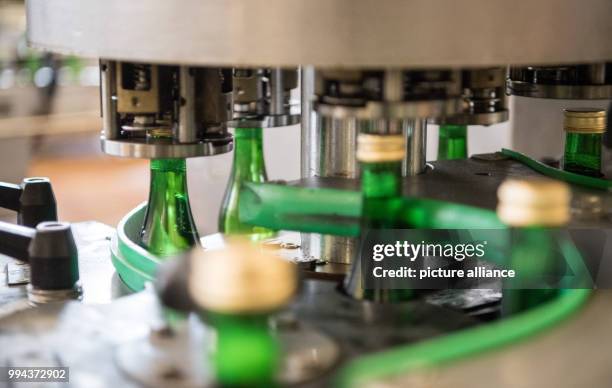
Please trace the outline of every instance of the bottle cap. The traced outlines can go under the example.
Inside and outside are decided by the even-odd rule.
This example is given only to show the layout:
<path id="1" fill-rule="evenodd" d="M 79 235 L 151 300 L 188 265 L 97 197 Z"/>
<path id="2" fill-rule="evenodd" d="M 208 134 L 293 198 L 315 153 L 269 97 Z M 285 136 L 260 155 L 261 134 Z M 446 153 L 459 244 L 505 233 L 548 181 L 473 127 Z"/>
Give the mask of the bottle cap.
<path id="1" fill-rule="evenodd" d="M 510 226 L 517 227 L 537 226 L 552 227 L 561 226 L 567 223 L 570 217 L 570 200 L 571 194 L 568 185 L 562 182 L 544 178 L 514 179 L 510 178 L 503 182 L 498 190 L 498 201 L 497 213 L 502 222 Z"/>
<path id="2" fill-rule="evenodd" d="M 269 251 L 258 245 L 252 243 L 239 241 L 230 241 L 224 249 L 205 251 L 200 249 L 194 250 L 191 260 L 191 273 L 189 277 L 189 287 L 192 298 L 198 306 L 206 310 L 224 313 L 257 313 L 273 311 L 283 306 L 289 301 L 296 291 L 297 285 L 295 265 L 279 257 L 272 255 Z"/>
<path id="3" fill-rule="evenodd" d="M 604 133 L 606 128 L 606 113 L 604 109 L 596 108 L 573 108 L 564 110 L 564 131 L 574 133 L 595 134 Z"/>
<path id="4" fill-rule="evenodd" d="M 359 134 L 357 141 L 357 161 L 372 163 L 383 162 L 402 161 L 406 153 L 405 141 L 403 135 L 385 135 L 363 134 Z"/>

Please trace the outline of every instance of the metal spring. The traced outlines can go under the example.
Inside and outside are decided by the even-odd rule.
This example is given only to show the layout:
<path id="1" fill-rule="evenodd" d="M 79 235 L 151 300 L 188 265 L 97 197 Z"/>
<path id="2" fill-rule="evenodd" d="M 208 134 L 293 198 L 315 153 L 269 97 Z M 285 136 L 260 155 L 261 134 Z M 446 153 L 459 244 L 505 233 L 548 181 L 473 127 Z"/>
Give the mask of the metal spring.
<path id="1" fill-rule="evenodd" d="M 149 90 L 151 85 L 150 84 L 150 76 L 151 66 L 144 64 L 133 64 L 133 72 L 134 90 Z"/>

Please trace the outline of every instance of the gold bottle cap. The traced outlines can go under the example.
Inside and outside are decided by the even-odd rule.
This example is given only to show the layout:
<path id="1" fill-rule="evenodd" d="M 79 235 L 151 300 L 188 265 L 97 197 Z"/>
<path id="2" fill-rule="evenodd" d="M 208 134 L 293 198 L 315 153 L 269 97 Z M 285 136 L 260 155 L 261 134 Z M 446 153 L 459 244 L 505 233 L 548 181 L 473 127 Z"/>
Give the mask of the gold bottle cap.
<path id="1" fill-rule="evenodd" d="M 502 222 L 513 227 L 541 226 L 548 227 L 564 226 L 569 220 L 570 216 L 570 203 L 571 193 L 568 185 L 562 182 L 545 178 L 511 179 L 504 180 L 498 190 L 498 201 L 497 213 Z"/>
<path id="2" fill-rule="evenodd" d="M 194 251 L 191 261 L 192 270 L 189 276 L 189 288 L 195 302 L 201 307 L 206 310 L 224 313 L 253 313 L 273 311 L 283 306 L 289 301 L 296 291 L 297 283 L 295 265 L 272 254 L 258 245 L 247 242 L 230 241 L 224 249 L 206 251 L 202 250 Z"/>
<path id="3" fill-rule="evenodd" d="M 402 161 L 406 153 L 404 135 L 385 135 L 363 134 L 359 134 L 357 141 L 357 160 L 363 162 L 375 163 L 380 162 Z"/>
<path id="4" fill-rule="evenodd" d="M 592 134 L 597 134 L 605 132 L 606 124 L 606 113 L 604 109 L 596 108 L 573 108 L 564 110 L 564 128 L 565 132 Z"/>

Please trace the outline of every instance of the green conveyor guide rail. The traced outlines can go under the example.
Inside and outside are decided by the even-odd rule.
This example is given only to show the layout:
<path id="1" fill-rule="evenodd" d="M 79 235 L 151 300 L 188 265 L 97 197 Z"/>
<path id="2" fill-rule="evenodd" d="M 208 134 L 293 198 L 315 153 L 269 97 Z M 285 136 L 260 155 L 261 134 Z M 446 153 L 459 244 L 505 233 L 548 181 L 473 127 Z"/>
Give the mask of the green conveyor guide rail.
<path id="1" fill-rule="evenodd" d="M 335 379 L 335 386 L 350 387 L 402 374 L 415 373 L 430 368 L 439 367 L 525 340 L 563 321 L 574 314 L 587 301 L 591 291 L 586 284 L 584 289 L 568 289 L 553 301 L 521 314 L 453 334 L 360 357 L 342 368 Z M 359 192 L 333 189 L 313 189 L 274 184 L 249 183 L 242 188 L 240 209 L 241 221 L 278 230 L 289 230 L 345 236 L 358 236 L 361 199 Z M 488 230 L 505 228 L 493 211 L 459 204 L 427 199 L 405 197 L 401 218 L 416 228 L 429 229 L 455 229 Z M 157 267 L 162 261 L 150 254 L 136 243 L 146 208 L 145 202 L 124 217 L 111 244 L 112 260 L 123 281 L 134 291 L 142 290 L 147 282 L 154 280 Z M 512 157 L 546 175 L 578 184 L 572 174 L 545 166 L 513 151 L 503 150 L 504 155 Z M 569 243 L 562 248 L 574 273 L 584 271 L 583 259 L 573 244 Z M 608 190 L 610 183 L 604 180 L 579 176 L 582 185 Z"/>
<path id="2" fill-rule="evenodd" d="M 374 381 L 412 373 L 422 372 L 434 367 L 439 368 L 454 362 L 476 356 L 524 341 L 562 322 L 577 312 L 586 302 L 591 293 L 590 289 L 574 289 L 567 291 L 555 300 L 516 316 L 438 338 L 407 346 L 403 346 L 376 354 L 362 357 L 350 363 L 342 369 L 337 377 L 335 386 L 342 388 L 360 386 Z"/>
<path id="3" fill-rule="evenodd" d="M 155 278 L 157 269 L 162 260 L 151 254 L 137 243 L 144 219 L 146 210 L 147 203 L 145 202 L 139 205 L 124 217 L 117 226 L 117 232 L 111 241 L 111 257 L 113 264 L 124 283 L 133 291 L 139 291 L 143 290 L 147 282 L 152 282 Z"/>

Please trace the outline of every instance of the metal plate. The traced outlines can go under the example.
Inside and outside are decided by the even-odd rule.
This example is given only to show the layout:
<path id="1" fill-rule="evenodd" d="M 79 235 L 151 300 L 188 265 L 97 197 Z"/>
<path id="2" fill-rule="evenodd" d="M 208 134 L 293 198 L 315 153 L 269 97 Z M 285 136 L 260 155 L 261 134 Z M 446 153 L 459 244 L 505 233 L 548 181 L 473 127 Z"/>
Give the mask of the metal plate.
<path id="1" fill-rule="evenodd" d="M 208 387 L 212 385 L 212 378 L 210 369 L 205 356 L 206 338 L 210 336 L 198 320 L 193 316 L 171 329 L 164 326 L 155 327 L 154 320 L 149 324 L 154 326 L 148 335 L 138 337 L 121 343 L 114 352 L 116 367 L 123 373 L 123 377 L 146 387 L 163 387 L 170 386 L 178 388 L 185 388 Z M 155 301 L 153 304 L 147 306 L 147 310 L 156 310 Z"/>
<path id="2" fill-rule="evenodd" d="M 444 119 L 442 120 L 432 120 L 432 122 L 440 124 L 441 123 L 455 125 L 479 125 L 488 126 L 507 121 L 509 117 L 509 110 L 502 110 L 502 111 L 487 113 L 476 113 L 472 114 L 466 113 L 460 113 Z"/>
<path id="3" fill-rule="evenodd" d="M 203 142 L 188 144 L 165 144 L 149 143 L 144 140 L 135 139 L 125 140 L 112 140 L 102 139 L 101 142 L 103 151 L 108 154 L 115 156 L 119 156 L 139 158 L 185 158 L 207 156 L 211 156 L 226 153 L 232 151 L 233 145 L 230 140 L 223 142 Z"/>
<path id="4" fill-rule="evenodd" d="M 10 286 L 28 284 L 30 280 L 30 272 L 29 265 L 25 263 L 15 262 L 11 262 L 6 265 L 7 281 L 7 285 Z"/>
<path id="5" fill-rule="evenodd" d="M 0 317 L 0 347 L 2 354 L 0 365 L 37 366 L 69 366 L 71 387 L 176 387 L 208 386 L 210 365 L 205 355 L 214 340 L 209 330 L 193 317 L 173 337 L 161 338 L 156 334 L 161 322 L 160 307 L 152 292 L 146 291 L 101 305 L 89 305 L 76 302 L 43 306 L 16 312 L 10 316 Z M 335 282 L 306 281 L 299 296 L 279 320 L 281 346 L 287 351 L 281 376 L 284 381 L 301 382 L 307 378 L 315 378 L 300 387 L 329 386 L 333 373 L 346 361 L 367 353 L 442 335 L 479 324 L 478 320 L 456 311 L 435 306 L 420 301 L 391 305 L 363 303 L 351 299 L 337 292 Z"/>
<path id="6" fill-rule="evenodd" d="M 457 98 L 450 98 L 446 100 L 420 100 L 400 102 L 384 103 L 372 101 L 368 101 L 363 107 L 352 107 L 337 105 L 331 105 L 320 103 L 315 105 L 315 109 L 319 115 L 331 118 L 340 119 L 354 119 L 373 120 L 381 118 L 400 119 L 425 119 L 431 117 L 450 116 L 455 114 L 460 111 L 461 100 Z"/>
<path id="7" fill-rule="evenodd" d="M 327 280 L 341 282 L 350 270 L 350 263 L 344 263 L 332 262 L 327 258 L 322 258 L 320 254 L 313 254 L 305 252 L 302 246 L 303 241 L 299 232 L 285 231 L 281 231 L 277 235 L 266 240 L 263 243 L 270 251 L 286 260 L 290 261 L 298 265 L 303 272 L 306 278 Z M 222 249 L 225 245 L 224 234 L 218 233 L 201 237 L 202 246 L 206 249 Z"/>
<path id="8" fill-rule="evenodd" d="M 152 62 L 227 65 L 296 65 L 381 67 L 404 66 L 487 66 L 507 64 L 531 64 L 605 61 L 612 59 L 612 48 L 610 44 L 612 4 L 609 0 L 547 0 L 517 2 L 513 0 L 385 0 L 184 0 L 179 3 L 159 0 L 122 1 L 116 0 L 28 0 L 27 5 L 28 35 L 31 46 L 66 54 Z"/>
<path id="9" fill-rule="evenodd" d="M 278 127 L 294 125 L 300 123 L 300 115 L 296 114 L 289 115 L 275 115 L 265 116 L 261 118 L 254 118 L 235 120 L 230 121 L 227 123 L 228 127 L 235 128 L 263 128 Z"/>
<path id="10" fill-rule="evenodd" d="M 538 98 L 563 99 L 612 99 L 612 85 L 555 85 L 535 84 L 527 82 L 507 80 L 507 93 L 511 95 Z"/>

